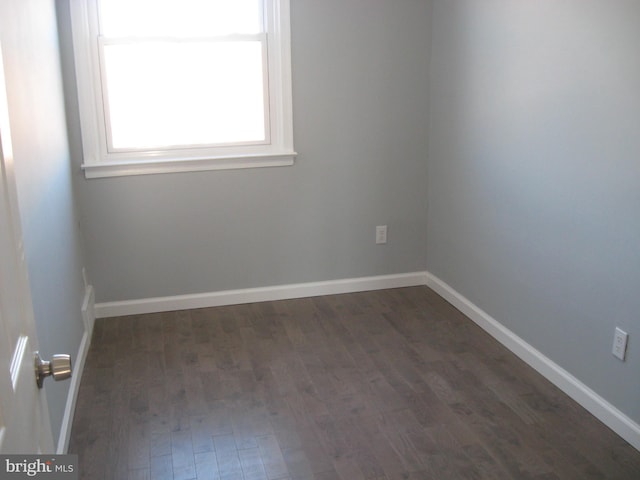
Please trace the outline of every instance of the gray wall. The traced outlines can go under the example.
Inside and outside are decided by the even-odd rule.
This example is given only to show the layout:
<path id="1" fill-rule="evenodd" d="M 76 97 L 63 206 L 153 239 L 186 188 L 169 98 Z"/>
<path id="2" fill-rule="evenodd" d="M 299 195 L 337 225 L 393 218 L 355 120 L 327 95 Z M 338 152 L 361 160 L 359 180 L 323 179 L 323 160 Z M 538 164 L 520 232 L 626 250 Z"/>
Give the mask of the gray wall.
<path id="1" fill-rule="evenodd" d="M 4 60 L 18 191 L 21 213 L 23 235 L 36 323 L 41 352 L 46 359 L 56 353 L 68 353 L 75 357 L 84 331 L 81 312 L 84 289 L 82 278 L 82 251 L 74 207 L 62 88 L 54 1 L 30 0 L 0 0 L 0 36 Z M 46 387 L 54 438 L 58 438 L 70 383 L 48 381 Z"/>
<path id="2" fill-rule="evenodd" d="M 294 167 L 137 176 L 79 181 L 79 205 L 86 242 L 89 271 L 99 302 L 114 301 L 417 271 L 425 269 L 426 162 L 428 105 L 427 98 L 430 2 L 411 0 L 297 0 L 291 2 L 292 22 L 295 148 L 300 154 Z M 385 246 L 375 246 L 375 225 L 389 225 L 389 243 Z M 71 133 L 77 136 L 77 117 Z"/>
<path id="3" fill-rule="evenodd" d="M 428 188 L 428 269 L 634 419 L 640 423 L 640 294 L 640 3 L 634 0 L 539 0 L 531 3 L 512 0 L 459 0 L 434 2 L 434 26 L 432 67 L 432 120 Z M 617 324 L 631 334 L 627 362 L 623 364 L 611 355 L 613 332 Z"/>

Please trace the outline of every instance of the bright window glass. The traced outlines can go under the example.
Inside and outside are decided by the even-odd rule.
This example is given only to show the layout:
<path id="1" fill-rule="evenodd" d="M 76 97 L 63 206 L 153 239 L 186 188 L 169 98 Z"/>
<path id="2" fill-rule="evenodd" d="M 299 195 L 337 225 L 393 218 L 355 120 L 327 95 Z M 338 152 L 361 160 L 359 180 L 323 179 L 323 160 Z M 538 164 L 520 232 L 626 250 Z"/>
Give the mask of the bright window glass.
<path id="1" fill-rule="evenodd" d="M 106 44 L 103 48 L 106 95 L 106 108 L 110 137 L 110 150 L 115 151 L 223 144 L 267 142 L 264 84 L 263 45 L 261 41 L 164 42 L 150 42 Z"/>
<path id="2" fill-rule="evenodd" d="M 235 33 L 252 34 L 262 32 L 262 0 L 100 0 L 100 29 L 102 34 L 109 37 L 119 37 L 134 36 L 138 37 L 169 36 L 199 36 L 226 35 Z"/>

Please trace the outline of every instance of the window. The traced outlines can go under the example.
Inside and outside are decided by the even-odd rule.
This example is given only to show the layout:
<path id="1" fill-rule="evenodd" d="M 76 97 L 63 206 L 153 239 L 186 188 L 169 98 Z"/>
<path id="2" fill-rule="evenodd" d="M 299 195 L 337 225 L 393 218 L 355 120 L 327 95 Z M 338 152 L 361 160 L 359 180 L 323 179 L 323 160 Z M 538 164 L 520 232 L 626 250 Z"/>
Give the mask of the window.
<path id="1" fill-rule="evenodd" d="M 83 168 L 87 178 L 124 175 L 268 166 L 291 165 L 295 156 L 292 131 L 289 10 L 289 0 L 72 0 L 72 21 L 84 156 Z"/>

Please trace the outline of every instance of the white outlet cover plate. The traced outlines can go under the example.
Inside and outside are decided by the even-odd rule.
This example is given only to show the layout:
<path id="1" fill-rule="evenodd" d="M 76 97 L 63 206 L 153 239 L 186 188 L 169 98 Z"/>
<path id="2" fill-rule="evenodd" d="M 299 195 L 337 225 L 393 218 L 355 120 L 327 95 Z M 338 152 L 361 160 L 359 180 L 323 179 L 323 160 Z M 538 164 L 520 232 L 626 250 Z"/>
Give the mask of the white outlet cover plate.
<path id="1" fill-rule="evenodd" d="M 376 229 L 376 244 L 386 244 L 387 242 L 387 228 L 386 224 L 381 226 L 377 226 Z"/>
<path id="2" fill-rule="evenodd" d="M 623 361 L 625 360 L 626 349 L 627 349 L 628 334 L 619 328 L 615 328 L 614 339 L 612 353 L 618 358 Z"/>

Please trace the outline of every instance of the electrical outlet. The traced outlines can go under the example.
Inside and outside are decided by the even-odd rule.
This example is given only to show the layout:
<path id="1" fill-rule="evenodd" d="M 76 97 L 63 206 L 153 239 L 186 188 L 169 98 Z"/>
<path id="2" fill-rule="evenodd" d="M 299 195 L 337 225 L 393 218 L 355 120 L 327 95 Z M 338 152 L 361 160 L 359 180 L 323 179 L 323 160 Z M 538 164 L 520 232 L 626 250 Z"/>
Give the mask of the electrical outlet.
<path id="1" fill-rule="evenodd" d="M 627 347 L 628 338 L 628 334 L 619 328 L 615 329 L 614 337 L 612 353 L 618 358 L 623 361 L 625 360 L 625 356 Z"/>
<path id="2" fill-rule="evenodd" d="M 381 226 L 377 226 L 376 229 L 376 244 L 386 244 L 387 242 L 387 228 L 386 224 Z"/>

